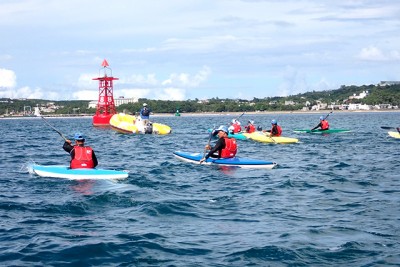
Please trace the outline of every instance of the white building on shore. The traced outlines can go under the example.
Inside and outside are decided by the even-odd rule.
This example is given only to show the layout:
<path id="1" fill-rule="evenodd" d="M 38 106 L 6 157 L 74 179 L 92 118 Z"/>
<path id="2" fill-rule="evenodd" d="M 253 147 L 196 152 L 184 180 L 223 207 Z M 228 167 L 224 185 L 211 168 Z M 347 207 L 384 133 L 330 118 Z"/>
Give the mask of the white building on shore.
<path id="1" fill-rule="evenodd" d="M 369 93 L 368 91 L 364 91 L 358 95 L 354 94 L 352 95 L 354 96 L 349 96 L 348 100 L 349 99 L 362 99 L 366 97 L 366 95 L 367 97 Z"/>
<path id="2" fill-rule="evenodd" d="M 123 104 L 134 103 L 138 102 L 138 98 L 126 98 L 122 96 L 122 97 L 115 98 L 114 101 L 115 106 L 117 107 Z M 98 100 L 93 100 L 89 102 L 88 108 L 96 108 L 97 106 Z"/>

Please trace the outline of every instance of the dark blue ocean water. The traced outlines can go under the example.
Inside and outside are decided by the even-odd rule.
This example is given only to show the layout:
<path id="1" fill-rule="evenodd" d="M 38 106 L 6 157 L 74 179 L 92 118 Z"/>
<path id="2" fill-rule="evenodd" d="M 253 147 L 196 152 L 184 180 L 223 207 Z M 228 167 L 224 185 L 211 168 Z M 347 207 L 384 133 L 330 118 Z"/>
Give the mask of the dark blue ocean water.
<path id="1" fill-rule="evenodd" d="M 0 119 L 1 160 L 0 165 L 0 266 L 400 266 L 400 140 L 391 138 L 379 126 L 400 126 L 400 112 L 373 113 L 334 113 L 328 118 L 332 128 L 351 128 L 351 133 L 324 135 L 296 134 L 291 131 L 297 128 L 310 128 L 318 123 L 319 114 L 244 115 L 242 122 L 251 119 L 265 127 L 273 117 L 277 119 L 284 129 L 284 136 L 297 137 L 302 143 L 287 145 L 262 144 L 251 141 L 239 141 L 239 156 L 275 161 L 280 165 L 272 170 L 221 169 L 217 167 L 190 164 L 174 159 L 172 152 L 177 150 L 201 152 L 208 140 L 207 129 L 230 121 L 235 116 L 211 116 L 153 117 L 153 121 L 170 125 L 174 132 L 167 136 L 117 134 L 114 130 L 92 127 L 91 118 L 52 118 L 47 120 L 67 136 L 72 137 L 75 132 L 83 132 L 87 137 L 87 143 L 95 149 L 101 168 L 130 170 L 130 178 L 119 181 L 76 181 L 38 177 L 27 173 L 27 165 L 32 162 L 45 165 L 69 163 L 69 155 L 62 150 L 63 139 L 39 118 L 27 119 Z"/>

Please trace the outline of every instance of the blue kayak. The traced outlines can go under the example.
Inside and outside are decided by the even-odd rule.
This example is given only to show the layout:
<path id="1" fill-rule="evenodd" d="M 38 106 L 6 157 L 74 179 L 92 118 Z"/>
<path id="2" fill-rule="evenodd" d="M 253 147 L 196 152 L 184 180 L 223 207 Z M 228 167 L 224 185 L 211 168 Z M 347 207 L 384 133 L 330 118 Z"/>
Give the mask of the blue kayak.
<path id="1" fill-rule="evenodd" d="M 30 173 L 36 174 L 43 177 L 60 178 L 79 180 L 84 179 L 123 179 L 128 177 L 128 172 L 126 171 L 109 170 L 93 168 L 94 169 L 72 169 L 68 166 L 58 165 L 54 165 L 46 166 L 33 164 L 28 167 Z"/>
<path id="2" fill-rule="evenodd" d="M 254 159 L 234 157 L 235 158 L 219 158 L 221 159 L 208 158 L 203 164 L 214 165 L 227 166 L 231 166 L 243 168 L 258 168 L 271 169 L 275 167 L 278 163 L 273 162 Z M 191 153 L 185 152 L 178 151 L 174 152 L 174 156 L 183 161 L 192 163 L 196 164 L 200 164 L 199 162 L 202 158 L 204 154 L 198 153 Z"/>

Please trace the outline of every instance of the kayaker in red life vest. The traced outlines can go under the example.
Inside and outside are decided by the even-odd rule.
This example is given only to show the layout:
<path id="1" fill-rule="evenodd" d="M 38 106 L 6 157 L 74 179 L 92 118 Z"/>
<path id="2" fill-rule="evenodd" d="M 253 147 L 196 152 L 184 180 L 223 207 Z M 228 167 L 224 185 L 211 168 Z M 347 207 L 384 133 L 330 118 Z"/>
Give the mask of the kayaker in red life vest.
<path id="1" fill-rule="evenodd" d="M 98 161 L 96 157 L 95 153 L 91 147 L 84 145 L 85 140 L 84 136 L 80 133 L 76 133 L 74 137 L 75 141 L 75 145 L 73 146 L 70 144 L 73 143 L 69 140 L 66 140 L 62 148 L 71 155 L 70 167 L 71 169 L 84 168 L 94 168 L 98 165 Z"/>
<path id="2" fill-rule="evenodd" d="M 248 123 L 248 124 L 246 127 L 245 125 L 246 133 L 252 133 L 256 131 L 256 126 L 255 128 L 254 122 L 253 120 L 249 120 Z"/>
<path id="3" fill-rule="evenodd" d="M 219 139 L 212 149 L 210 145 L 206 145 L 205 149 L 210 150 L 205 156 L 205 157 L 200 160 L 200 164 L 210 157 L 215 158 L 234 158 L 237 152 L 237 146 L 236 139 L 234 138 L 228 138 L 228 130 L 226 126 L 222 125 L 213 132 L 218 134 Z"/>
<path id="4" fill-rule="evenodd" d="M 312 131 L 318 128 L 321 128 L 318 130 L 322 131 L 329 130 L 329 124 L 327 120 L 323 118 L 325 117 L 321 116 L 320 119 L 320 123 L 315 127 L 311 129 Z"/>
<path id="5" fill-rule="evenodd" d="M 231 127 L 230 125 L 229 129 L 233 134 L 238 133 L 242 131 L 240 122 L 238 120 L 234 119 L 231 122 Z"/>
<path id="6" fill-rule="evenodd" d="M 273 119 L 271 122 L 272 128 L 271 126 L 271 130 L 263 130 L 263 132 L 268 132 L 270 133 L 270 137 L 275 137 L 273 136 L 277 137 L 281 136 L 282 132 L 282 127 L 277 124 L 277 120 Z"/>

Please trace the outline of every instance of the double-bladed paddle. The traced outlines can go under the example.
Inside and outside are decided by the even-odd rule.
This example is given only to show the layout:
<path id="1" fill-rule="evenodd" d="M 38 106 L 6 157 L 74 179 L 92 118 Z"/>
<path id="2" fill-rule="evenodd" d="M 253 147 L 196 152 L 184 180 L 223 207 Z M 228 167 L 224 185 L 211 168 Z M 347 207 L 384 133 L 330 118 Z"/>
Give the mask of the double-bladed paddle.
<path id="1" fill-rule="evenodd" d="M 241 115 L 234 119 L 234 120 L 238 121 L 245 113 L 244 111 Z"/>
<path id="2" fill-rule="evenodd" d="M 42 116 L 41 117 L 47 125 L 53 129 L 55 131 L 66 141 L 68 140 L 62 133 L 53 126 Z"/>
<path id="3" fill-rule="evenodd" d="M 207 151 L 207 147 L 210 145 L 211 139 L 213 135 L 215 129 L 215 125 L 209 134 L 209 137 L 208 142 L 205 148 L 203 153 L 203 157 L 202 157 L 204 160 Z"/>
<path id="4" fill-rule="evenodd" d="M 329 115 L 333 113 L 333 111 L 329 112 L 325 117 L 324 120 L 326 120 L 329 116 Z"/>
<path id="5" fill-rule="evenodd" d="M 381 126 L 382 129 L 389 130 L 397 130 L 400 134 L 400 127 L 395 127 Z"/>
<path id="6" fill-rule="evenodd" d="M 240 119 L 245 113 L 244 111 L 237 119 L 236 117 L 236 120 Z"/>
<path id="7" fill-rule="evenodd" d="M 268 136 L 268 132 L 264 134 L 266 135 L 265 136 L 269 137 L 275 144 L 276 142 L 273 138 L 272 136 L 271 138 L 272 131 L 271 133 L 270 131 Z"/>

